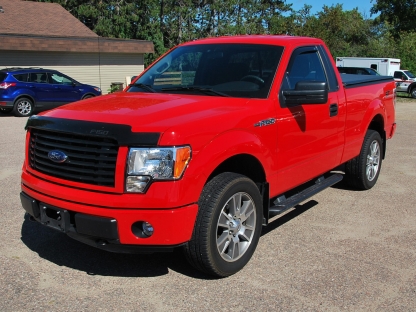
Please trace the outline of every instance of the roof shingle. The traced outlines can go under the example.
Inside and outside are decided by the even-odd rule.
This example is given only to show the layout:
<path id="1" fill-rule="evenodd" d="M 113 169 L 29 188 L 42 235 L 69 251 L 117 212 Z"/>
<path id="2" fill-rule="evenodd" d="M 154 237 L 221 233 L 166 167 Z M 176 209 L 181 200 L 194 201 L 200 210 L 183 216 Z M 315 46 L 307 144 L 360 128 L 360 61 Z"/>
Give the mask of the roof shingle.
<path id="1" fill-rule="evenodd" d="M 5 13 L 0 13 L 0 50 L 33 51 L 54 51 L 118 53 L 154 53 L 154 47 L 153 42 L 144 40 L 121 39 L 107 38 L 100 37 L 92 31 L 67 11 L 61 5 L 54 3 L 50 3 L 15 0 L 0 0 L 0 5 Z"/>
<path id="2" fill-rule="evenodd" d="M 42 36 L 75 37 L 99 37 L 95 33 L 67 11 L 60 5 L 56 3 L 47 3 L 16 0 L 0 0 L 0 5 L 4 12 L 0 14 L 0 33 L 7 34 L 20 34 Z"/>

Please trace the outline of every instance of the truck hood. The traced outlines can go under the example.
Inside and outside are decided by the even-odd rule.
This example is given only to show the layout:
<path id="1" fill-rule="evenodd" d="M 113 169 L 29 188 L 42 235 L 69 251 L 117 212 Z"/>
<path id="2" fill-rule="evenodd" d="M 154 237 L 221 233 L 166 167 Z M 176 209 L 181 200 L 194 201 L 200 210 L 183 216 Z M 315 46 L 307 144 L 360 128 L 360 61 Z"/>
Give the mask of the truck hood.
<path id="1" fill-rule="evenodd" d="M 248 109 L 245 103 L 249 100 L 240 98 L 226 98 L 215 96 L 185 95 L 181 94 L 141 93 L 132 93 L 121 92 L 97 97 L 68 104 L 42 114 L 44 116 L 68 119 L 130 125 L 133 132 L 163 132 L 170 128 L 177 126 L 182 126 L 190 121 L 194 124 L 206 119 L 216 120 L 213 116 L 228 114 L 234 114 L 238 111 L 243 111 Z"/>

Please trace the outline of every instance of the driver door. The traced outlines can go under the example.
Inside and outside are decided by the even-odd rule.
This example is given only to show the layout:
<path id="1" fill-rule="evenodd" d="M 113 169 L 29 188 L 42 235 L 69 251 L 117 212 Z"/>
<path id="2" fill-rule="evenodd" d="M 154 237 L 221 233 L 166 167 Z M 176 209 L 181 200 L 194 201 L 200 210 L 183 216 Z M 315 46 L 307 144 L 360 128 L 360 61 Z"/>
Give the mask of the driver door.
<path id="1" fill-rule="evenodd" d="M 339 123 L 338 90 L 328 79 L 328 75 L 322 60 L 322 56 L 318 47 L 303 47 L 295 50 L 292 55 L 286 71 L 280 94 L 280 102 L 277 109 L 277 139 L 278 151 L 277 155 L 279 187 L 282 192 L 316 177 L 336 167 L 340 162 L 342 147 L 340 136 L 341 127 Z M 326 82 L 329 90 L 327 103 L 321 104 L 312 104 L 308 102 L 286 105 L 282 95 L 283 90 L 295 90 L 297 83 L 313 81 Z"/>

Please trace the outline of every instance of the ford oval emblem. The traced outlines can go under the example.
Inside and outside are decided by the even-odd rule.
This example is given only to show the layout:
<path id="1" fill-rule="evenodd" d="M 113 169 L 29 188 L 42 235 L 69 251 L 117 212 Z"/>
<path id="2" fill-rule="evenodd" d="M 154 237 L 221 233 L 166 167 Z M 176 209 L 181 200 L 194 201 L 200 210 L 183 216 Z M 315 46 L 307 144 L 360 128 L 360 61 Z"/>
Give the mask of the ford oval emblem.
<path id="1" fill-rule="evenodd" d="M 53 150 L 48 152 L 48 158 L 52 161 L 57 163 L 61 163 L 65 162 L 68 158 L 68 157 L 64 152 L 57 150 Z"/>

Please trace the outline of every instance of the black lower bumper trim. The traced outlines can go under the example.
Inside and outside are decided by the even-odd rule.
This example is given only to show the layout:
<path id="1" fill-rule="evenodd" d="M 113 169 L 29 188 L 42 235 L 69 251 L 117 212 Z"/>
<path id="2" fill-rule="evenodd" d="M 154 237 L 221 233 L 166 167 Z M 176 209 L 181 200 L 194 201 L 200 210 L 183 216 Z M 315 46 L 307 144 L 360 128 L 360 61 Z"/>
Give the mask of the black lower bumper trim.
<path id="1" fill-rule="evenodd" d="M 20 195 L 21 202 L 23 207 L 26 211 L 28 213 L 36 219 L 38 219 L 40 216 L 40 210 L 37 201 L 25 194 L 26 193 L 21 192 Z"/>
<path id="2" fill-rule="evenodd" d="M 26 212 L 36 221 L 46 226 L 60 231 L 67 234 L 70 237 L 81 242 L 94 247 L 111 252 L 120 253 L 142 253 L 165 252 L 173 251 L 173 249 L 181 245 L 158 246 L 132 245 L 120 244 L 118 232 L 117 220 L 112 218 L 100 217 L 84 214 L 48 205 L 40 202 L 32 198 L 23 192 L 20 195 L 22 205 Z"/>
<path id="3" fill-rule="evenodd" d="M 134 245 L 118 244 L 111 242 L 95 237 L 89 237 L 81 235 L 77 235 L 76 233 L 68 233 L 68 236 L 74 239 L 90 246 L 110 252 L 118 253 L 139 254 L 148 254 L 158 252 L 172 252 L 176 247 L 180 247 L 182 245 L 174 246 L 156 246 Z"/>

